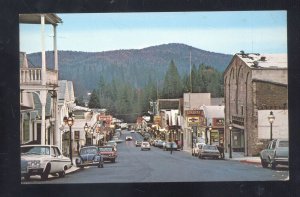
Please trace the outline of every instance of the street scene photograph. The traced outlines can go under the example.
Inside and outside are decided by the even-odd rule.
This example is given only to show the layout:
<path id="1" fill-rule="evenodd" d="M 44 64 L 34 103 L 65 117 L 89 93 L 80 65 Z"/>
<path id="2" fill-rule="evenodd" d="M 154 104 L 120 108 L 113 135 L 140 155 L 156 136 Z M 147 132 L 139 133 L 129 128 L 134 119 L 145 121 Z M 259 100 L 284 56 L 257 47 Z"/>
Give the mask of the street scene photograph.
<path id="1" fill-rule="evenodd" d="M 123 183 L 190 182 L 274 181 L 289 181 L 288 69 L 287 38 L 287 11 L 271 11 L 153 12 L 91 13 L 49 13 L 19 14 L 20 127 L 20 176 L 21 184 Z"/>

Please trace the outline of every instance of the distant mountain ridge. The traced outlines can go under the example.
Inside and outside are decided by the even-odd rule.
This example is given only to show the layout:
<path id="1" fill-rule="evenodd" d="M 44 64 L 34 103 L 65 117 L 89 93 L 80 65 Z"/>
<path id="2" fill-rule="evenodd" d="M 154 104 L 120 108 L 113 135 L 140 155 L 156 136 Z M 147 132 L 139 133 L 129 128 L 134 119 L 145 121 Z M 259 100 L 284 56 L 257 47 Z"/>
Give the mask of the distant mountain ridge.
<path id="1" fill-rule="evenodd" d="M 146 84 L 148 79 L 155 79 L 160 84 L 161 84 L 168 66 L 172 60 L 174 61 L 180 74 L 182 75 L 189 72 L 190 66 L 190 52 L 191 54 L 191 65 L 195 64 L 197 68 L 201 64 L 212 66 L 219 71 L 223 72 L 232 58 L 232 55 L 211 52 L 203 50 L 183 44 L 175 43 L 157 45 L 141 49 L 116 50 L 112 51 L 96 52 L 64 51 L 58 51 L 59 65 L 59 79 L 71 80 L 74 84 L 75 92 L 76 96 L 84 96 L 88 92 L 97 87 L 100 76 L 101 73 L 108 82 L 113 79 L 126 81 L 138 88 L 142 87 Z M 27 55 L 30 62 L 37 66 L 41 64 L 41 53 L 33 53 Z M 53 51 L 47 51 L 46 54 L 48 68 L 53 68 Z"/>

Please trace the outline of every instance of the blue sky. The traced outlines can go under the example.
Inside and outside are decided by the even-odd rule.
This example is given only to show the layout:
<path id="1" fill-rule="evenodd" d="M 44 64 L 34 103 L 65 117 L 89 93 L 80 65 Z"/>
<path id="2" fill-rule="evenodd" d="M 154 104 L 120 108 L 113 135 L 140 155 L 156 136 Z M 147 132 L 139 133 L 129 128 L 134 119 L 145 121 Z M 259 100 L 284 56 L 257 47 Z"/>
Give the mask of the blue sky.
<path id="1" fill-rule="evenodd" d="M 201 49 L 214 52 L 229 54 L 234 54 L 242 50 L 246 52 L 255 52 L 264 54 L 269 53 L 287 53 L 287 16 L 286 11 L 239 11 L 231 12 L 193 12 L 127 13 L 106 13 L 84 14 L 56 14 L 64 21 L 57 28 L 59 50 L 66 50 L 92 52 L 97 52 L 122 49 L 139 49 L 151 46 L 170 43 L 183 43 Z M 41 51 L 40 36 L 40 25 L 21 25 L 20 27 L 20 50 L 29 53 Z M 52 37 L 52 28 L 49 24 L 46 28 L 46 50 L 53 50 Z"/>

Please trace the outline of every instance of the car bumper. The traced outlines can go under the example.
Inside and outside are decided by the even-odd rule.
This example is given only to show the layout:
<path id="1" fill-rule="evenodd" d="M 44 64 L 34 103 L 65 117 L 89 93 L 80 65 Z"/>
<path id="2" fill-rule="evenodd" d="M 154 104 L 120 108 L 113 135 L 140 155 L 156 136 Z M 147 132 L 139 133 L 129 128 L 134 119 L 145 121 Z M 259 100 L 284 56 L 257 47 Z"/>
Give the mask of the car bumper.
<path id="1" fill-rule="evenodd" d="M 288 165 L 289 163 L 288 158 L 275 158 L 275 160 L 274 160 L 277 164 Z"/>
<path id="2" fill-rule="evenodd" d="M 41 175 L 43 173 L 44 169 L 42 168 L 31 168 L 27 169 L 25 172 L 25 170 L 21 171 L 21 176 L 30 175 Z"/>
<path id="3" fill-rule="evenodd" d="M 213 158 L 218 157 L 221 155 L 218 153 L 213 154 L 211 153 L 202 153 L 202 156 L 205 157 L 210 157 Z"/>

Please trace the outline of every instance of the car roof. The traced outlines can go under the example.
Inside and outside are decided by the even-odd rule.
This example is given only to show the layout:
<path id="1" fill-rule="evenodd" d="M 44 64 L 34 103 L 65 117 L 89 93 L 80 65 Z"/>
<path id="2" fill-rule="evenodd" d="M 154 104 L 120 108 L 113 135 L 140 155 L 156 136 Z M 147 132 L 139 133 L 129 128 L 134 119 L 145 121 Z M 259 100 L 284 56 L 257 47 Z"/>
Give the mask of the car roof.
<path id="1" fill-rule="evenodd" d="M 81 149 L 90 148 L 97 148 L 97 146 L 83 146 L 85 147 L 81 147 Z"/>

